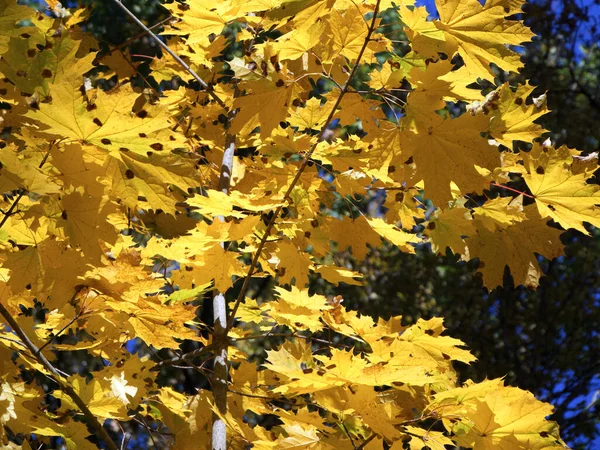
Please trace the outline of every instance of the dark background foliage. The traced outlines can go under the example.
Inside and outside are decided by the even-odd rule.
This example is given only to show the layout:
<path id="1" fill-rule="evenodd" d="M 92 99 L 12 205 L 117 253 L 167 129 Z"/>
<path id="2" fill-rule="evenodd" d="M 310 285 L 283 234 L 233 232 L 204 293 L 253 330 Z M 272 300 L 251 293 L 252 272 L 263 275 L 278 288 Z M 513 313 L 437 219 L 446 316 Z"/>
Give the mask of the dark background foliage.
<path id="1" fill-rule="evenodd" d="M 504 377 L 508 383 L 530 390 L 540 398 L 554 404 L 557 410 L 552 419 L 559 421 L 565 441 L 575 449 L 600 448 L 600 298 L 600 231 L 590 228 L 591 237 L 571 232 L 565 233 L 566 255 L 553 261 L 541 261 L 545 273 L 536 292 L 512 285 L 510 274 L 506 273 L 504 287 L 487 292 L 476 272 L 477 262 L 460 263 L 454 255 L 435 256 L 426 246 L 418 249 L 417 255 L 406 255 L 389 246 L 376 249 L 364 262 L 356 263 L 347 255 L 339 255 L 346 265 L 365 273 L 365 287 L 343 286 L 335 290 L 318 278 L 312 281 L 313 289 L 325 293 L 343 294 L 345 305 L 374 316 L 403 315 L 406 323 L 412 323 L 421 317 L 444 316 L 449 335 L 462 339 L 479 359 L 470 366 L 458 367 L 461 378 L 472 378 L 479 381 L 485 378 Z M 523 50 L 525 69 L 513 78 L 528 79 L 537 87 L 535 96 L 547 91 L 548 104 L 552 112 L 541 120 L 555 142 L 590 153 L 598 151 L 600 136 L 600 0 L 532 0 L 525 8 L 523 17 L 538 37 Z M 65 2 L 67 7 L 82 5 L 94 8 L 86 26 L 100 41 L 105 50 L 138 36 L 130 42 L 131 54 L 156 55 L 158 51 L 155 45 L 109 1 L 82 0 Z M 183 391 L 207 386 L 205 381 L 194 369 L 170 369 L 161 372 L 160 381 Z M 149 26 L 167 18 L 157 1 L 134 0 L 126 2 Z M 85 373 L 102 364 L 79 352 L 59 360 L 59 368 L 69 373 Z M 146 448 L 149 441 L 146 428 L 133 425 L 127 431 L 132 435 L 127 448 Z M 133 343 L 128 346 L 131 351 L 153 353 L 141 343 Z M 256 288 L 268 296 L 268 284 Z M 423 1 L 434 15 L 432 0 Z M 182 350 L 192 350 L 191 344 L 183 343 Z"/>

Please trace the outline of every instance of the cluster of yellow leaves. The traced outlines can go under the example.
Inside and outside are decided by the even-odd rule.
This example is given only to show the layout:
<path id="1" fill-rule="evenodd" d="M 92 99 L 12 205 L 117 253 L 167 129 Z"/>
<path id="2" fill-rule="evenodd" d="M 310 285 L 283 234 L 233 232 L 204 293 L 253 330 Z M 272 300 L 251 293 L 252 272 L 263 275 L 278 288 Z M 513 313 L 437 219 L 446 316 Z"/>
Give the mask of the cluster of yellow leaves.
<path id="1" fill-rule="evenodd" d="M 107 361 L 89 380 L 74 375 L 65 379 L 98 418 L 126 421 L 145 413 L 168 428 L 172 446 L 186 449 L 209 437 L 213 403 L 207 390 L 190 397 L 157 384 L 152 361 L 124 351 L 123 344 L 136 337 L 154 349 L 178 349 L 184 339 L 208 346 L 196 313 L 197 299 L 213 287 L 223 294 L 249 276 L 273 278 L 277 300 L 263 303 L 248 298 L 237 311 L 238 326 L 231 330 L 233 364 L 226 418 L 233 448 L 357 448 L 384 448 L 441 449 L 453 443 L 474 448 L 563 448 L 548 408 L 530 395 L 497 380 L 457 387 L 452 361 L 470 362 L 474 359 L 456 339 L 444 336 L 438 318 L 403 328 L 399 318 L 377 322 L 344 309 L 338 301 L 307 293 L 308 275 L 317 274 L 332 283 L 359 283 L 362 275 L 335 265 L 334 252 L 349 250 L 359 260 L 385 240 L 410 253 L 419 242 L 430 242 L 434 250 L 478 259 L 487 287 L 500 285 L 507 265 L 516 283 L 535 287 L 540 276 L 538 254 L 550 258 L 562 253 L 559 226 L 586 232 L 584 223 L 600 226 L 600 190 L 589 182 L 598 160 L 540 142 L 544 130 L 534 121 L 547 112 L 543 98 L 532 99 L 533 87 L 502 85 L 487 93 L 477 88 L 478 80 L 494 81 L 495 70 L 519 71 L 519 55 L 508 48 L 530 40 L 533 34 L 519 21 L 506 19 L 522 10 L 520 0 L 436 0 L 440 19 L 429 21 L 426 9 L 409 0 L 240 0 L 171 2 L 164 5 L 176 19 L 163 33 L 169 45 L 209 82 L 211 91 L 193 89 L 189 73 L 167 57 L 151 61 L 148 90 L 138 89 L 137 66 L 125 49 L 99 53 L 97 42 L 78 27 L 86 14 L 48 2 L 60 18 L 53 19 L 9 0 L 0 0 L 0 169 L 0 300 L 38 347 L 57 352 L 79 350 Z M 4 428 L 43 439 L 62 435 L 68 448 L 94 448 L 70 396 L 54 391 L 62 406 L 50 411 L 36 388 L 18 381 L 20 367 L 52 376 L 7 326 L 0 330 L 0 439 L 7 443 Z M 287 341 L 271 351 L 262 368 L 248 361 L 248 343 L 284 329 Z M 231 192 L 218 190 L 227 133 L 234 135 L 239 152 L 231 169 Z M 399 22 L 410 44 L 401 53 L 380 25 L 383 14 Z M 359 214 L 355 200 L 383 191 L 385 214 Z M 242 420 L 248 413 L 277 415 L 280 424 L 270 431 Z M 491 187 L 521 180 L 522 196 L 493 196 Z M 445 102 L 466 102 L 467 112 L 452 119 Z M 47 311 L 41 324 L 22 312 L 40 305 Z M 62 343 L 57 334 L 84 335 L 74 344 Z M 269 219 L 279 211 L 271 233 L 261 248 Z M 355 214 L 333 212 L 341 201 Z M 257 269 L 251 273 L 250 259 L 260 250 Z M 436 208 L 426 213 L 425 198 Z M 244 51 L 231 56 L 232 44 Z"/>

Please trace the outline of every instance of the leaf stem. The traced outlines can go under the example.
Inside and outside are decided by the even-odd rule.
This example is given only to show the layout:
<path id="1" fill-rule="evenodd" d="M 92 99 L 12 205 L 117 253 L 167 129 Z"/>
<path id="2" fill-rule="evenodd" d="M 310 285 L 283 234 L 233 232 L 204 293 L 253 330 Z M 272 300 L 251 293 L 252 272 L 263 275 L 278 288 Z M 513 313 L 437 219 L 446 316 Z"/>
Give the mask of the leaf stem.
<path id="1" fill-rule="evenodd" d="M 500 184 L 493 182 L 491 182 L 492 185 L 514 192 L 529 198 L 534 199 L 536 198 L 534 196 L 529 194 L 510 187 L 505 185 Z"/>

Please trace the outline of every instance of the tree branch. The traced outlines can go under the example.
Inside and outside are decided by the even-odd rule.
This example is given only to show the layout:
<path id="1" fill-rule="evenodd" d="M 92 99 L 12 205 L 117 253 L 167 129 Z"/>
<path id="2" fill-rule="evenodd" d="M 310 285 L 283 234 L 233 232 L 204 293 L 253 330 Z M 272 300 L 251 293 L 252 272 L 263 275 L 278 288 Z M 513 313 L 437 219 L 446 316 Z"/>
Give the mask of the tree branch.
<path id="1" fill-rule="evenodd" d="M 212 351 L 213 344 L 200 348 L 176 357 L 159 362 L 149 370 L 154 371 L 158 371 L 164 367 L 177 365 L 185 362 L 189 362 L 195 358 L 203 355 Z"/>
<path id="2" fill-rule="evenodd" d="M 75 391 L 68 383 L 61 380 L 62 376 L 58 371 L 47 359 L 29 338 L 7 309 L 0 302 L 0 314 L 5 318 L 9 325 L 15 332 L 37 361 L 50 373 L 56 378 L 55 380 L 62 391 L 70 397 L 84 415 L 90 424 L 97 432 L 104 441 L 110 450 L 118 450 L 118 448 L 102 425 Z"/>
<path id="3" fill-rule="evenodd" d="M 229 109 L 222 99 L 215 93 L 211 86 L 207 83 L 192 69 L 172 50 L 155 34 L 125 6 L 124 6 L 120 0 L 113 0 L 114 3 L 122 10 L 139 26 L 165 51 L 180 65 L 203 87 L 210 97 L 212 97 L 225 111 L 229 111 Z"/>

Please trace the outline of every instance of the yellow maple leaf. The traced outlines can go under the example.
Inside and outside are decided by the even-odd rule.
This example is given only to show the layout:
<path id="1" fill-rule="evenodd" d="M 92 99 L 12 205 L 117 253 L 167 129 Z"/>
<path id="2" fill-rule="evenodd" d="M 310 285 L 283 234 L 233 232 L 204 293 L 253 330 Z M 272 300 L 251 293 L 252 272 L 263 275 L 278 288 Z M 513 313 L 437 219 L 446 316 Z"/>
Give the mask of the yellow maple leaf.
<path id="1" fill-rule="evenodd" d="M 564 160 L 554 157 L 558 151 L 553 147 L 532 155 L 527 160 L 527 173 L 522 174 L 535 199 L 538 210 L 542 217 L 553 219 L 566 229 L 573 228 L 585 234 L 589 234 L 582 223 L 586 222 L 596 226 L 600 226 L 600 188 L 595 184 L 587 184 L 586 181 L 591 174 L 586 171 L 576 173 L 569 163 L 573 162 L 571 158 Z"/>
<path id="2" fill-rule="evenodd" d="M 527 104 L 527 100 L 535 88 L 527 84 L 519 86 L 514 93 L 506 82 L 494 96 L 495 100 L 489 102 L 484 102 L 484 108 L 491 108 L 490 133 L 496 141 L 512 149 L 513 141 L 518 140 L 526 142 L 530 142 L 539 137 L 546 131 L 541 125 L 534 123 L 539 118 L 548 113 L 546 102 L 539 104 Z"/>
<path id="3" fill-rule="evenodd" d="M 8 43 L 11 37 L 17 36 L 32 29 L 28 27 L 20 27 L 16 24 L 20 22 L 31 18 L 35 13 L 32 9 L 24 5 L 18 5 L 16 0 L 2 0 L 0 3 L 0 54 L 2 54 L 8 50 Z"/>
<path id="4" fill-rule="evenodd" d="M 314 47 L 320 43 L 326 26 L 324 22 L 315 22 L 304 28 L 296 28 L 289 32 L 279 37 L 273 47 L 274 51 L 277 53 L 280 60 L 295 60 L 305 55 Z"/>
<path id="5" fill-rule="evenodd" d="M 228 217 L 245 218 L 247 213 L 233 208 L 241 209 L 253 212 L 265 212 L 276 208 L 282 203 L 274 202 L 269 202 L 268 199 L 256 199 L 251 196 L 238 191 L 232 191 L 227 194 L 216 190 L 207 190 L 207 196 L 197 196 L 187 199 L 186 203 L 194 207 L 200 208 L 200 212 L 204 215 L 214 218 L 219 216 Z"/>
<path id="6" fill-rule="evenodd" d="M 443 414 L 458 414 L 463 418 L 454 424 L 450 421 L 443 420 L 445 427 L 455 435 L 454 439 L 457 444 L 471 448 L 501 449 L 508 448 L 562 449 L 567 448 L 559 437 L 556 423 L 545 420 L 553 411 L 552 405 L 539 401 L 529 392 L 513 387 L 505 387 L 502 380 L 488 380 L 478 384 L 470 383 L 465 386 L 449 390 L 434 396 L 434 400 L 429 407 Z"/>
<path id="7" fill-rule="evenodd" d="M 524 25 L 520 22 L 512 20 L 506 20 L 506 17 L 521 13 L 521 7 L 524 1 L 496 0 L 488 0 L 482 5 L 478 0 L 435 0 L 440 19 L 434 23 L 445 35 L 450 58 L 457 52 L 463 59 L 466 69 L 473 78 L 479 77 L 492 80 L 495 76 L 490 67 L 490 63 L 494 63 L 503 70 L 516 72 L 523 65 L 520 61 L 520 56 L 508 48 L 509 45 L 517 46 L 532 39 L 533 33 Z"/>
<path id="8" fill-rule="evenodd" d="M 439 116 L 432 116 L 430 122 L 417 122 L 417 128 L 415 133 L 406 132 L 403 137 L 403 154 L 406 159 L 412 154 L 417 167 L 417 178 L 424 181 L 425 195 L 437 204 L 441 204 L 451 199 L 451 183 L 455 183 L 463 194 L 467 194 L 471 192 L 480 192 L 488 186 L 489 178 L 481 173 L 475 166 L 490 170 L 500 166 L 500 156 L 497 148 L 490 146 L 486 140 L 480 136 L 481 131 L 485 129 L 487 124 L 487 118 L 482 115 L 474 116 L 464 114 L 455 119 L 444 119 Z"/>
<path id="9" fill-rule="evenodd" d="M 331 111 L 331 106 L 326 105 L 321 105 L 321 102 L 318 98 L 314 97 L 307 101 L 303 107 L 299 107 L 294 111 L 290 111 L 288 122 L 292 126 L 299 127 L 300 130 L 311 129 L 315 129 L 320 130 Z"/>
<path id="10" fill-rule="evenodd" d="M 442 30 L 438 29 L 433 22 L 427 20 L 429 14 L 427 10 L 424 6 L 418 6 L 410 9 L 405 5 L 401 5 L 400 9 L 400 13 L 406 34 L 409 39 L 413 51 L 421 55 L 425 58 L 437 58 L 439 52 L 443 52 L 445 48 L 445 36 Z"/>
<path id="11" fill-rule="evenodd" d="M 69 382 L 77 394 L 95 416 L 102 418 L 119 418 L 125 420 L 128 418 L 127 414 L 126 403 L 114 395 L 110 385 L 110 381 L 94 378 L 88 382 L 81 376 L 75 375 L 70 378 Z M 61 401 L 72 409 L 78 411 L 79 409 L 73 402 L 70 397 L 60 391 L 56 391 L 55 394 Z"/>
<path id="12" fill-rule="evenodd" d="M 11 145 L 0 152 L 0 162 L 2 165 L 2 175 L 0 179 L 0 191 L 5 192 L 23 188 L 30 192 L 41 195 L 61 192 L 58 185 L 51 178 L 48 173 L 39 167 L 39 162 L 30 155 L 20 155 L 17 151 L 16 146 Z"/>
<path id="13" fill-rule="evenodd" d="M 86 100 L 80 91 L 79 86 L 70 86 L 66 82 L 52 87 L 52 104 L 40 104 L 39 111 L 29 111 L 26 116 L 37 121 L 43 133 L 68 139 L 81 141 L 117 153 L 133 152 L 146 156 L 148 152 L 152 153 L 184 146 L 183 136 L 178 133 L 171 133 L 169 129 L 170 114 L 166 105 L 147 106 L 135 112 L 131 110 L 139 95 L 129 87 L 123 87 L 108 93 L 99 90 L 94 101 Z"/>
<path id="14" fill-rule="evenodd" d="M 173 16 L 182 20 L 163 34 L 189 35 L 188 40 L 190 44 L 201 41 L 207 36 L 211 34 L 220 35 L 226 23 L 237 18 L 240 7 L 239 2 L 233 2 L 230 0 L 221 1 L 217 4 L 207 5 L 199 0 L 192 0 L 186 3 L 180 3 L 166 4 L 165 7 L 170 11 Z"/>
<path id="15" fill-rule="evenodd" d="M 419 240 L 415 234 L 409 233 L 396 228 L 394 225 L 386 223 L 383 219 L 376 218 L 372 219 L 368 219 L 368 222 L 375 231 L 388 241 L 400 248 L 403 252 L 410 253 L 414 253 L 415 251 L 413 246 L 408 244 L 416 244 Z"/>
<path id="16" fill-rule="evenodd" d="M 246 268 L 238 259 L 240 255 L 235 252 L 225 250 L 217 243 L 202 251 L 195 262 L 191 261 L 173 273 L 173 280 L 182 289 L 190 289 L 210 282 L 214 280 L 214 286 L 221 292 L 226 292 L 233 284 L 232 277 L 236 275 L 241 276 L 246 275 Z"/>
<path id="17" fill-rule="evenodd" d="M 468 209 L 460 207 L 456 207 L 448 209 L 438 210 L 429 222 L 426 229 L 427 236 L 431 239 L 432 245 L 432 249 L 438 253 L 445 254 L 447 248 L 458 254 L 464 254 L 466 245 L 463 237 L 472 235 L 475 231 L 470 213 Z"/>
<path id="18" fill-rule="evenodd" d="M 192 321 L 195 317 L 194 308 L 188 305 L 176 304 L 164 305 L 156 298 L 150 298 L 140 299 L 136 302 L 110 300 L 105 303 L 115 311 L 127 314 L 127 321 L 131 328 L 128 332 L 130 338 L 139 337 L 148 345 L 152 345 L 156 348 L 178 348 L 178 343 L 173 339 L 189 339 L 205 343 L 205 338 L 198 336 L 198 332 L 185 326 L 185 322 Z"/>
<path id="19" fill-rule="evenodd" d="M 484 284 L 490 289 L 503 284 L 504 267 L 509 266 L 514 279 L 515 285 L 522 285 L 536 287 L 542 272 L 539 266 L 536 254 L 540 254 L 549 259 L 559 256 L 563 251 L 564 247 L 560 240 L 561 231 L 547 226 L 547 219 L 542 218 L 534 205 L 528 205 L 523 210 L 527 220 L 519 221 L 504 229 L 491 232 L 483 223 L 474 222 L 477 228 L 477 234 L 470 237 L 467 241 L 468 250 L 466 255 L 469 259 L 478 257 L 481 262 L 479 269 L 483 275 Z"/>

